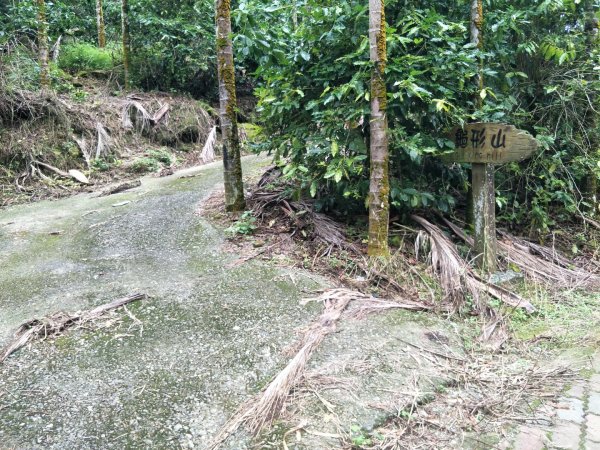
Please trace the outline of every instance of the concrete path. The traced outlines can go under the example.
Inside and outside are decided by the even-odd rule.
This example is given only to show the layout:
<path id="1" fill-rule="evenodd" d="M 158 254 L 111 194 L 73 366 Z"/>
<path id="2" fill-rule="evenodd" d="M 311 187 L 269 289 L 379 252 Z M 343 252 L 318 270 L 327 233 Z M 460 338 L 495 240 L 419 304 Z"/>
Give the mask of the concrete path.
<path id="1" fill-rule="evenodd" d="M 322 312 L 321 304 L 299 305 L 309 291 L 325 286 L 324 280 L 297 268 L 287 269 L 256 259 L 235 267 L 228 266 L 240 256 L 223 251 L 224 233 L 194 213 L 202 199 L 222 183 L 220 163 L 164 178 L 148 178 L 135 190 L 103 198 L 87 195 L 0 210 L 0 347 L 8 341 L 14 328 L 26 320 L 62 310 L 69 312 L 88 309 L 137 291 L 150 297 L 88 328 L 71 331 L 52 341 L 38 342 L 12 355 L 0 368 L 0 450 L 205 449 L 211 438 L 238 407 L 262 389 L 290 360 L 282 350 L 297 339 L 295 332 L 312 323 Z M 369 431 L 398 413 L 399 406 L 430 393 L 447 379 L 431 358 L 419 358 L 417 347 L 444 354 L 452 345 L 460 353 L 461 330 L 432 315 L 398 311 L 340 324 L 337 332 L 327 338 L 309 364 L 311 388 L 295 394 L 296 416 L 288 428 L 306 422 L 306 433 L 300 442 L 291 443 L 294 437 L 275 430 L 266 438 L 276 447 L 309 450 L 344 447 L 354 427 Z M 242 431 L 227 442 L 223 449 L 245 450 L 253 445 Z M 244 159 L 245 173 L 259 172 L 267 161 L 255 158 Z M 446 337 L 431 341 L 431 335 Z"/>
<path id="2" fill-rule="evenodd" d="M 514 440 L 504 442 L 501 448 L 515 450 L 549 450 L 553 449 L 574 450 L 600 450 L 600 352 L 593 357 L 591 367 L 592 375 L 588 380 L 576 382 L 558 401 L 553 407 L 544 409 L 553 423 L 547 426 L 539 425 L 528 425 L 520 427 Z"/>
<path id="3" fill-rule="evenodd" d="M 290 271 L 252 262 L 231 269 L 226 266 L 238 256 L 222 252 L 223 233 L 195 214 L 200 200 L 221 184 L 221 163 L 165 178 L 146 178 L 140 189 L 99 199 L 89 195 L 11 208 L 0 213 L 0 347 L 7 342 L 18 323 L 61 310 L 71 312 L 88 309 L 134 292 L 149 294 L 149 299 L 128 308 L 132 318 L 120 311 L 96 328 L 71 332 L 53 342 L 37 343 L 13 355 L 0 368 L 0 449 L 91 449 L 200 448 L 240 403 L 266 383 L 286 361 L 280 350 L 295 339 L 293 330 L 310 322 L 320 311 L 319 304 L 306 307 L 298 305 L 305 291 L 319 287 L 314 276 L 298 270 Z M 244 164 L 248 173 L 260 171 L 267 160 L 247 157 Z M 233 448 L 244 448 L 242 441 L 231 444 Z"/>

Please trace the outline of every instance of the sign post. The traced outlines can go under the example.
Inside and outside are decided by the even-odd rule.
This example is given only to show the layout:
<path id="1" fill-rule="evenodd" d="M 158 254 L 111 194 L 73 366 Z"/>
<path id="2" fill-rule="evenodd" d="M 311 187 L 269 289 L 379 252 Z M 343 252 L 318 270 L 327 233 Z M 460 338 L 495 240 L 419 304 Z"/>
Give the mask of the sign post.
<path id="1" fill-rule="evenodd" d="M 474 247 L 477 265 L 485 272 L 492 273 L 497 270 L 497 241 L 496 234 L 494 166 L 515 161 L 521 161 L 530 157 L 536 150 L 538 145 L 536 140 L 529 134 L 510 125 L 499 123 L 472 123 L 460 128 L 456 128 L 451 132 L 450 139 L 455 143 L 455 152 L 441 157 L 446 163 L 472 163 L 472 182 L 474 221 Z"/>

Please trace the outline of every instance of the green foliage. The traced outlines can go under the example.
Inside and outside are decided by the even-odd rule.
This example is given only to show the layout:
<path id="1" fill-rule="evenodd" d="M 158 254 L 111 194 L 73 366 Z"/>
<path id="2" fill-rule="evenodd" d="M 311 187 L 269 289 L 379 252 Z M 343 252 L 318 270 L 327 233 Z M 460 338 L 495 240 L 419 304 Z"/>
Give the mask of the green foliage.
<path id="1" fill-rule="evenodd" d="M 159 168 L 159 164 L 156 159 L 151 158 L 147 157 L 141 157 L 134 160 L 131 165 L 130 168 L 132 172 L 139 173 L 156 172 Z"/>
<path id="2" fill-rule="evenodd" d="M 589 204 L 584 191 L 590 176 L 599 178 L 599 133 L 597 121 L 600 58 L 597 43 L 591 48 L 584 26 L 592 8 L 598 14 L 599 2 L 547 1 L 501 1 L 485 5 L 485 52 L 479 51 L 469 44 L 469 2 L 463 0 L 451 5 L 440 1 L 393 0 L 386 2 L 388 29 L 388 110 L 392 207 L 404 213 L 416 208 L 433 208 L 450 212 L 458 201 L 464 204 L 468 180 L 467 165 L 444 166 L 435 156 L 454 148 L 445 135 L 452 126 L 469 121 L 507 121 L 536 135 L 542 150 L 533 160 L 501 167 L 497 173 L 499 217 L 509 223 L 528 223 L 532 233 L 544 233 L 558 220 L 566 220 Z M 256 64 L 258 110 L 264 131 L 270 139 L 258 147 L 273 152 L 288 177 L 296 179 L 307 194 L 317 198 L 317 206 L 351 214 L 364 209 L 368 186 L 370 64 L 368 60 L 367 3 L 356 0 L 332 1 L 297 0 L 297 28 L 292 25 L 293 8 L 284 2 L 241 1 L 235 17 L 239 32 L 236 37 L 237 51 L 246 65 Z M 483 59 L 485 91 L 480 93 L 473 80 Z M 485 97 L 483 109 L 477 111 L 475 97 Z"/>
<path id="3" fill-rule="evenodd" d="M 102 172 L 110 171 L 111 165 L 108 161 L 101 159 L 94 159 L 91 163 L 91 167 L 93 171 Z"/>
<path id="4" fill-rule="evenodd" d="M 151 149 L 145 152 L 145 156 L 135 159 L 130 166 L 130 171 L 137 173 L 155 172 L 162 166 L 171 166 L 173 162 L 173 157 L 167 149 L 162 148 L 157 150 Z"/>
<path id="5" fill-rule="evenodd" d="M 252 211 L 245 211 L 235 223 L 224 231 L 231 237 L 235 237 L 237 235 L 244 235 L 244 236 L 252 234 L 257 228 L 256 223 L 256 217 L 254 217 Z"/>
<path id="6" fill-rule="evenodd" d="M 392 207 L 404 217 L 415 208 L 433 208 L 446 212 L 464 204 L 468 182 L 468 165 L 445 166 L 436 156 L 453 148 L 445 133 L 453 126 L 470 121 L 499 121 L 511 123 L 536 135 L 541 152 L 529 161 L 501 166 L 497 172 L 498 217 L 507 224 L 526 224 L 532 233 L 543 234 L 556 224 L 593 207 L 588 187 L 600 182 L 600 128 L 598 124 L 600 77 L 600 56 L 598 39 L 594 43 L 586 24 L 600 9 L 598 0 L 501 0 L 485 3 L 484 51 L 469 44 L 469 1 L 413 0 L 387 0 L 388 50 L 387 85 Z M 269 150 L 305 195 L 314 197 L 317 207 L 345 214 L 364 214 L 369 182 L 369 124 L 370 74 L 367 2 L 359 0 L 241 0 L 233 3 L 233 36 L 240 89 L 256 88 L 260 130 L 246 130 L 257 150 Z M 214 4 L 212 0 L 130 0 L 133 84 L 148 90 L 185 90 L 197 97 L 215 95 L 216 81 L 214 25 Z M 48 4 L 50 47 L 63 35 L 63 48 L 59 66 L 70 71 L 109 70 L 119 64 L 119 52 L 95 49 L 96 33 L 94 2 L 56 0 Z M 37 90 L 40 71 L 35 56 L 36 10 L 35 0 L 0 2 L 0 47 L 20 49 L 2 54 L 0 64 L 5 90 Z M 120 35 L 120 0 L 104 0 L 108 38 L 117 43 Z M 74 89 L 67 74 L 51 65 L 52 86 L 80 101 L 86 94 Z M 473 80 L 483 61 L 485 90 L 480 93 Z M 484 96 L 482 109 L 476 108 L 476 96 Z"/>
<path id="7" fill-rule="evenodd" d="M 184 90 L 198 97 L 215 93 L 216 81 L 216 67 L 214 33 L 214 2 L 210 0 L 179 0 L 150 2 L 144 1 L 131 2 L 130 21 L 133 52 L 132 58 L 134 77 L 137 84 L 147 89 L 172 90 Z"/>
<path id="8" fill-rule="evenodd" d="M 108 71 L 118 64 L 120 60 L 119 51 L 115 49 L 102 49 L 90 44 L 81 42 L 64 46 L 60 54 L 59 67 L 63 69 L 74 73 L 84 71 Z"/>
<path id="9" fill-rule="evenodd" d="M 238 23 L 248 25 L 240 31 L 254 33 L 249 37 L 237 40 L 253 46 L 245 52 L 254 55 L 264 45 L 250 27 L 258 17 L 270 25 L 267 31 L 285 38 L 285 42 L 263 39 L 271 44 L 270 59 L 263 58 L 257 73 L 262 82 L 256 93 L 259 99 L 259 111 L 268 140 L 260 148 L 274 152 L 276 159 L 286 158 L 285 175 L 298 179 L 307 193 L 315 197 L 320 208 L 351 211 L 364 208 L 369 176 L 368 150 L 370 83 L 367 34 L 368 28 L 367 4 L 359 1 L 328 2 L 305 1 L 297 3 L 302 20 L 294 31 L 287 22 L 281 24 L 279 31 L 274 25 L 282 11 L 273 6 L 256 10 L 247 5 L 243 15 L 238 12 Z M 400 209 L 434 206 L 447 212 L 453 205 L 453 198 L 438 187 L 445 187 L 451 181 L 464 185 L 464 174 L 453 174 L 431 156 L 452 147 L 437 131 L 468 118 L 469 102 L 464 102 L 466 87 L 474 73 L 477 51 L 465 45 L 468 28 L 462 23 L 450 20 L 435 11 L 395 8 L 395 13 L 388 15 L 390 23 L 387 81 L 390 96 L 388 113 L 392 182 L 392 204 Z M 440 176 L 446 179 L 440 185 Z"/>
<path id="10" fill-rule="evenodd" d="M 172 156 L 168 150 L 164 149 L 161 149 L 157 150 L 149 150 L 147 153 L 149 157 L 167 166 L 169 166 L 173 163 Z"/>
<path id="11" fill-rule="evenodd" d="M 186 91 L 198 97 L 215 94 L 216 80 L 214 33 L 214 5 L 212 0 L 159 0 L 151 2 L 147 0 L 130 0 L 130 26 L 132 53 L 132 78 L 134 83 L 148 90 Z M 76 42 L 77 47 L 82 42 L 94 47 L 97 43 L 95 11 L 95 1 L 55 0 L 47 5 L 50 45 L 54 43 L 59 36 L 63 36 L 63 43 L 65 48 Z M 0 2 L 0 46 L 13 39 L 35 40 L 37 25 L 37 9 L 35 0 L 21 0 L 14 2 Z M 114 61 L 97 54 L 90 55 L 91 49 L 80 49 L 74 68 L 67 62 L 69 70 L 107 70 L 120 62 L 120 53 L 115 54 Z M 107 37 L 114 42 L 119 42 L 121 22 L 120 0 L 104 0 L 104 13 Z M 90 58 L 93 63 L 102 63 L 91 67 L 85 67 Z"/>

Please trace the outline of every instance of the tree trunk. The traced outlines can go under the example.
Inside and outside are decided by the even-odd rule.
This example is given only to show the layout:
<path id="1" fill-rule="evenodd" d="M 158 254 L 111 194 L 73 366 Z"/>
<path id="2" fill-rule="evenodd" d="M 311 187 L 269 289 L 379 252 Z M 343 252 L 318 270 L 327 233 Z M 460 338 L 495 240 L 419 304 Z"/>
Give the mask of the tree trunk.
<path id="1" fill-rule="evenodd" d="M 497 244 L 495 214 L 495 186 L 494 181 L 495 169 L 492 164 L 473 164 L 471 178 L 474 233 L 474 246 L 478 266 L 485 272 L 494 273 L 497 268 Z M 478 49 L 483 50 L 483 25 L 484 21 L 482 0 L 472 0 L 471 9 L 471 43 L 476 45 Z M 483 108 L 483 100 L 480 94 L 484 87 L 483 72 L 483 61 L 480 60 L 478 73 L 476 77 L 476 88 L 474 101 L 477 109 Z"/>
<path id="2" fill-rule="evenodd" d="M 129 22 L 129 11 L 128 0 L 122 0 L 122 50 L 123 56 L 124 78 L 124 88 L 127 90 L 130 86 L 130 45 Z"/>
<path id="3" fill-rule="evenodd" d="M 472 0 L 471 7 L 471 20 L 470 29 L 471 43 L 475 44 L 479 50 L 483 50 L 483 6 L 481 0 Z M 471 184 L 467 193 L 466 220 L 467 224 L 474 228 L 475 224 L 475 210 L 472 184 L 473 180 L 473 171 L 469 169 L 468 173 Z M 473 98 L 476 111 L 481 109 L 483 105 L 483 100 L 480 95 L 484 87 L 483 70 L 483 62 L 480 61 L 478 71 L 475 78 L 475 94 Z"/>
<path id="4" fill-rule="evenodd" d="M 483 34 L 483 25 L 484 21 L 482 0 L 472 0 L 471 9 L 471 23 L 470 27 L 471 39 L 471 43 L 476 45 L 479 50 L 482 51 L 484 47 Z M 480 58 L 478 72 L 476 76 L 476 82 L 477 90 L 475 96 L 475 104 L 477 105 L 477 109 L 481 109 L 483 105 L 483 100 L 480 94 L 484 87 L 483 72 L 483 62 Z"/>
<path id="5" fill-rule="evenodd" d="M 599 40 L 599 21 L 595 14 L 594 1 L 588 0 L 586 7 L 586 12 L 587 18 L 585 28 L 587 35 L 587 49 L 588 55 L 592 55 L 593 50 L 597 47 Z M 588 112 L 589 116 L 587 128 L 589 131 L 589 149 L 592 160 L 595 166 L 600 163 L 600 132 L 598 122 L 598 115 L 591 107 Z M 600 192 L 598 182 L 598 176 L 595 170 L 591 170 L 587 177 L 585 190 L 587 195 L 587 199 L 591 206 L 589 213 L 593 216 L 597 216 L 600 212 Z M 594 107 L 598 107 L 598 96 L 594 90 L 590 95 L 590 102 Z M 587 76 L 588 82 L 592 83 L 594 79 L 593 75 Z"/>
<path id="6" fill-rule="evenodd" d="M 218 73 L 220 105 L 220 121 L 223 145 L 224 182 L 225 188 L 225 203 L 227 211 L 242 211 L 245 207 L 245 201 L 243 188 L 240 144 L 238 131 L 235 74 L 231 33 L 231 0 L 216 0 L 216 34 Z"/>
<path id="7" fill-rule="evenodd" d="M 373 256 L 389 256 L 388 240 L 389 222 L 389 159 L 387 129 L 387 93 L 385 81 L 385 70 L 387 59 L 385 14 L 385 0 L 369 0 L 369 25 L 370 59 L 373 64 L 371 82 L 370 160 L 369 220 L 369 234 L 368 255 Z"/>
<path id="8" fill-rule="evenodd" d="M 99 48 L 105 48 L 106 44 L 105 25 L 104 21 L 103 8 L 103 0 L 96 0 L 96 12 L 97 24 L 98 40 L 98 44 Z"/>
<path id="9" fill-rule="evenodd" d="M 46 16 L 46 9 L 45 0 L 37 0 L 37 5 L 38 9 L 37 13 L 38 25 L 38 48 L 39 54 L 40 76 L 40 85 L 43 91 L 50 88 L 49 66 L 48 33 L 48 24 Z"/>

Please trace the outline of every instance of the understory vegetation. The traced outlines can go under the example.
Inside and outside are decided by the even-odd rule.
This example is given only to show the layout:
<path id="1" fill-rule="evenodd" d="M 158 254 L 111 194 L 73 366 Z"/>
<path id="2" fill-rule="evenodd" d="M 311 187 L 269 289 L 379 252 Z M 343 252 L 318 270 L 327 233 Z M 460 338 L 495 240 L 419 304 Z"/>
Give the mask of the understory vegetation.
<path id="1" fill-rule="evenodd" d="M 497 212 L 503 226 L 522 229 L 535 238 L 544 238 L 552 231 L 598 213 L 597 200 L 600 163 L 597 112 L 599 68 L 597 39 L 592 35 L 598 5 L 593 1 L 496 2 L 486 6 L 483 51 L 469 43 L 469 1 L 450 5 L 439 1 L 412 2 L 395 0 L 386 2 L 388 62 L 387 72 L 391 186 L 390 199 L 393 211 L 405 218 L 413 211 L 424 208 L 465 213 L 469 183 L 468 165 L 445 165 L 437 156 L 452 151 L 454 144 L 447 133 L 453 126 L 474 121 L 508 122 L 535 135 L 541 149 L 531 160 L 497 167 Z M 266 138 L 255 149 L 271 151 L 285 168 L 285 176 L 297 180 L 300 193 L 316 198 L 316 208 L 347 216 L 361 214 L 365 209 L 369 167 L 368 157 L 370 64 L 368 60 L 368 4 L 352 0 L 340 2 L 298 0 L 293 3 L 240 0 L 233 10 L 234 41 L 239 91 L 254 91 L 258 100 L 256 118 Z M 216 91 L 212 1 L 133 2 L 130 13 L 133 85 L 146 90 L 185 92 L 197 98 L 215 99 Z M 122 51 L 120 45 L 120 3 L 112 0 L 103 4 L 108 46 L 98 49 L 93 4 L 63 1 L 48 7 L 49 43 L 57 62 L 49 64 L 53 87 L 83 101 L 87 94 L 72 77 L 93 76 L 110 80 L 117 91 L 122 81 Z M 39 71 L 34 54 L 27 50 L 36 48 L 36 8 L 33 0 L 25 0 L 0 7 L 3 91 L 36 90 Z M 471 82 L 482 64 L 485 87 L 481 91 Z M 474 98 L 483 98 L 483 107 L 478 109 Z"/>

